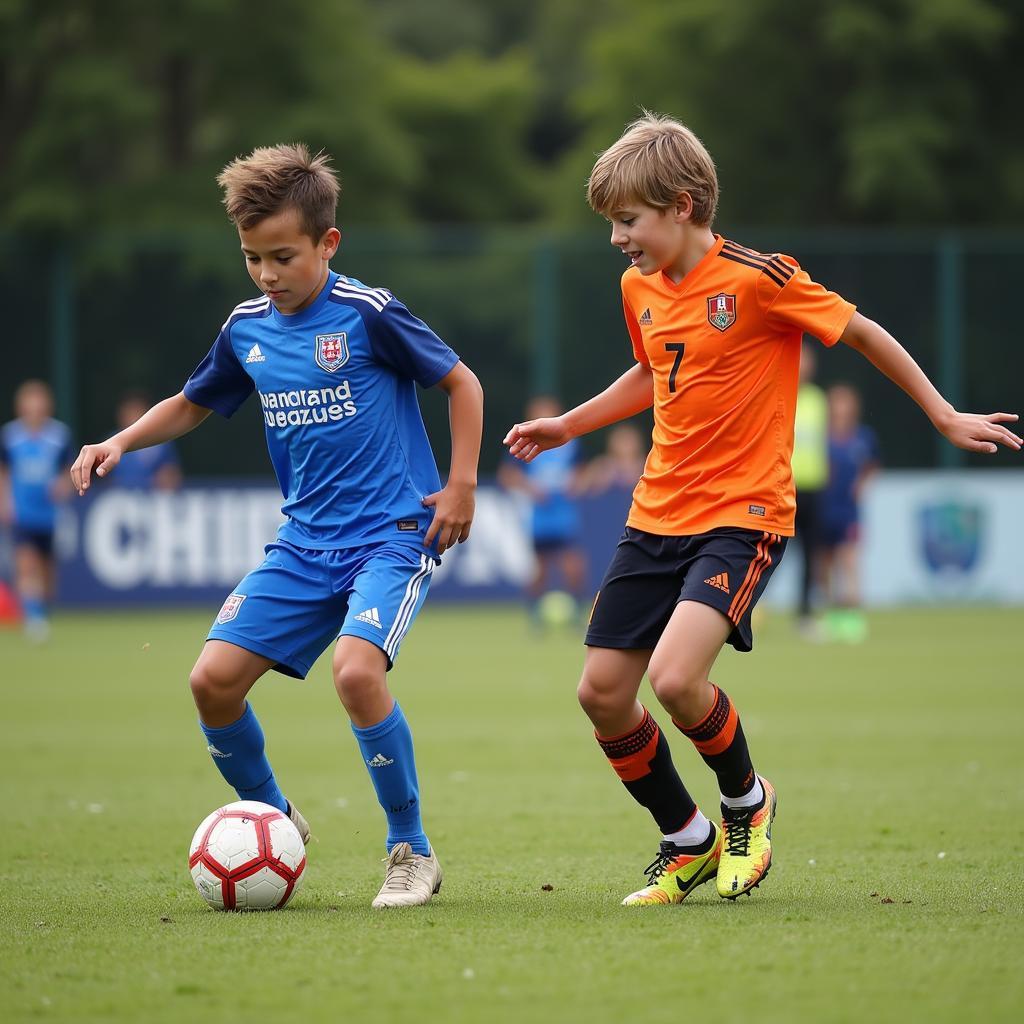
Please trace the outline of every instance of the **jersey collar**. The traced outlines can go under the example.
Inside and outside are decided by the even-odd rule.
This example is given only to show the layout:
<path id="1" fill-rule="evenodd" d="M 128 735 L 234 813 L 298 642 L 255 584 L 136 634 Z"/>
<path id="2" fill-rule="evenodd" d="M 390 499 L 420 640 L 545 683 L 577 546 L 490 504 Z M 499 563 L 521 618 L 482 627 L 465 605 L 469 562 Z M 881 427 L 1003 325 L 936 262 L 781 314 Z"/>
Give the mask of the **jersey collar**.
<path id="1" fill-rule="evenodd" d="M 328 300 L 335 285 L 339 278 L 338 274 L 329 270 L 324 286 L 312 304 L 296 313 L 287 315 L 281 313 L 271 304 L 272 315 L 277 325 L 286 328 L 292 328 L 302 326 L 308 323 L 317 316 Z"/>
<path id="2" fill-rule="evenodd" d="M 724 244 L 724 236 L 714 233 L 715 241 L 713 245 L 701 259 L 683 278 L 677 285 L 662 271 L 658 272 L 657 279 L 663 289 L 674 296 L 678 296 L 688 291 L 703 274 L 720 252 Z"/>

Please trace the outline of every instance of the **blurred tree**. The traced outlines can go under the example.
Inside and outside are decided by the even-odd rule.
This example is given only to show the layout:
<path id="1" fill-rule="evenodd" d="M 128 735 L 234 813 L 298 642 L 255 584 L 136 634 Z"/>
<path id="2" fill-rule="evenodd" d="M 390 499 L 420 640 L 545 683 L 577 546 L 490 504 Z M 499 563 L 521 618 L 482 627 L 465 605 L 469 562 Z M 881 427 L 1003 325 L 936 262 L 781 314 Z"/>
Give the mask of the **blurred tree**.
<path id="1" fill-rule="evenodd" d="M 766 0 L 691 0 L 683 6 L 650 0 L 612 6 L 610 16 L 585 41 L 588 77 L 575 102 L 588 130 L 564 163 L 555 207 L 569 208 L 569 188 L 577 195 L 596 151 L 607 147 L 642 107 L 675 114 L 696 130 L 718 161 L 723 188 L 722 219 L 750 224 L 790 222 L 851 223 L 972 221 L 1001 223 L 1024 215 L 1019 172 L 1024 160 L 1024 135 L 1007 127 L 1019 119 L 1021 76 L 1006 74 L 1020 40 L 1021 20 L 989 0 L 946 0 L 925 5 L 914 0 L 794 0 L 782 5 Z"/>
<path id="2" fill-rule="evenodd" d="M 46 0 L 0 0 L 0 228 L 80 230 L 93 225 L 161 228 L 222 223 L 214 177 L 225 161 L 260 144 L 300 139 L 334 153 L 345 184 L 340 217 L 347 223 L 587 219 L 581 191 L 596 152 L 608 146 L 642 107 L 672 112 L 695 127 L 721 165 L 723 222 L 764 223 L 1020 222 L 1024 212 L 1024 136 L 1014 129 L 1024 97 L 1024 77 L 1011 71 L 1024 34 L 1021 0 L 854 0 L 770 2 L 766 0 L 518 0 L 409 0 L 272 3 L 268 0 Z"/>

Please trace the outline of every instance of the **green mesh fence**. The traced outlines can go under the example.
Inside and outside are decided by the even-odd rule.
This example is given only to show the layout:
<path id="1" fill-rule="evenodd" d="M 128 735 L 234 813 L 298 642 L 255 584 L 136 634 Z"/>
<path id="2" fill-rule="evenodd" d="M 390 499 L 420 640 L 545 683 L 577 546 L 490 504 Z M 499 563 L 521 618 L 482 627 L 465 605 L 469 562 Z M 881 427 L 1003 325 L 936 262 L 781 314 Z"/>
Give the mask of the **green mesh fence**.
<path id="1" fill-rule="evenodd" d="M 230 230 L 156 237 L 104 234 L 71 240 L 0 238 L 0 293 L 5 307 L 0 413 L 6 419 L 16 383 L 28 376 L 46 377 L 58 392 L 59 412 L 72 423 L 78 439 L 103 437 L 112 429 L 115 398 L 127 389 L 143 389 L 156 398 L 176 391 L 205 353 L 233 305 L 254 293 Z M 500 457 L 500 439 L 531 393 L 553 391 L 571 405 L 597 392 L 630 365 L 631 353 L 622 320 L 617 282 L 624 263 L 601 230 L 568 234 L 496 227 L 394 231 L 348 228 L 334 269 L 393 291 L 457 350 L 483 381 L 487 394 L 483 469 L 492 471 Z M 885 325 L 961 407 L 987 411 L 1021 406 L 1024 351 L 1011 329 L 1011 299 L 1024 275 L 1024 235 L 968 232 L 732 231 L 727 235 L 761 250 L 790 252 L 816 278 L 858 304 L 862 312 Z M 982 464 L 940 444 L 922 414 L 857 354 L 841 346 L 819 359 L 819 382 L 850 381 L 862 391 L 866 418 L 880 435 L 885 464 L 894 467 Z M 210 426 L 180 443 L 186 470 L 195 475 L 257 475 L 267 472 L 256 407 L 244 407 L 231 423 Z M 447 459 L 447 420 L 443 395 L 426 394 L 421 404 L 443 466 Z M 1006 466 L 1020 460 L 998 459 L 983 464 Z"/>

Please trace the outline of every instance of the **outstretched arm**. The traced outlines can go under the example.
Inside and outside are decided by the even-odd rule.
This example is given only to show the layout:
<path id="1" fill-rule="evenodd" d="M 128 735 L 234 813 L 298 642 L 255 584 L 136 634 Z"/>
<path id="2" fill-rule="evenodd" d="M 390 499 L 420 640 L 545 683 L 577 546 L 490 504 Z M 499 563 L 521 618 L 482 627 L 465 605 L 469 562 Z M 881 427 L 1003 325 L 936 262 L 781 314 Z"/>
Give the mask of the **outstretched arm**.
<path id="1" fill-rule="evenodd" d="M 920 406 L 937 430 L 957 447 L 971 451 L 993 454 L 999 443 L 1018 451 L 1022 445 L 1022 439 L 1002 424 L 1017 421 L 1018 415 L 1006 413 L 978 414 L 958 412 L 936 389 L 909 353 L 881 326 L 856 312 L 841 339 L 846 344 L 858 351 L 901 388 Z"/>
<path id="2" fill-rule="evenodd" d="M 654 398 L 652 372 L 649 367 L 636 363 L 600 394 L 558 417 L 542 418 L 515 424 L 502 442 L 509 447 L 510 454 L 526 463 L 532 461 L 540 452 L 561 446 L 570 440 L 636 414 L 652 406 Z"/>
<path id="3" fill-rule="evenodd" d="M 156 404 L 133 424 L 103 442 L 84 445 L 70 472 L 73 485 L 82 496 L 89 487 L 91 474 L 94 468 L 98 476 L 106 476 L 114 469 L 124 453 L 152 446 L 179 437 L 195 428 L 210 415 L 211 410 L 192 402 L 180 393 Z"/>
<path id="4" fill-rule="evenodd" d="M 468 538 L 475 511 L 475 492 L 477 484 L 477 470 L 481 445 L 483 414 L 483 390 L 475 374 L 460 360 L 437 385 L 448 394 L 452 450 L 450 470 L 447 482 L 442 490 L 424 498 L 423 505 L 435 508 L 435 515 L 423 542 L 428 548 L 437 537 L 439 553 Z"/>

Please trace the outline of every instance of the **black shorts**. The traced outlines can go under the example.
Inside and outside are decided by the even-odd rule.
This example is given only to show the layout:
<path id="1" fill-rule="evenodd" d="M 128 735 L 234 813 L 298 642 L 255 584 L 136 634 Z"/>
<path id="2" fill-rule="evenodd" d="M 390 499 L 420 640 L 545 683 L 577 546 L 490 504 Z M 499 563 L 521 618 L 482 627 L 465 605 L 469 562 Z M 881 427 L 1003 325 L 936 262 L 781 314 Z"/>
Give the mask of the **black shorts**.
<path id="1" fill-rule="evenodd" d="M 52 557 L 54 544 L 54 530 L 34 529 L 15 525 L 13 532 L 13 539 L 16 546 L 27 546 L 32 548 L 44 558 Z"/>
<path id="2" fill-rule="evenodd" d="M 688 536 L 660 536 L 627 526 L 605 575 L 594 606 L 585 641 L 587 646 L 645 650 L 655 648 L 678 602 L 693 600 L 718 609 L 734 624 L 727 642 L 740 651 L 752 650 L 751 612 L 783 555 L 788 539 L 777 534 L 727 526 L 701 534 Z"/>

